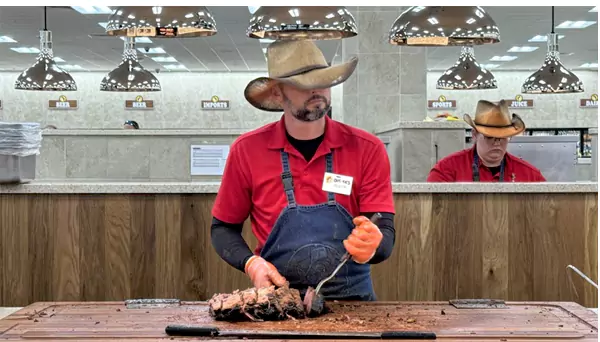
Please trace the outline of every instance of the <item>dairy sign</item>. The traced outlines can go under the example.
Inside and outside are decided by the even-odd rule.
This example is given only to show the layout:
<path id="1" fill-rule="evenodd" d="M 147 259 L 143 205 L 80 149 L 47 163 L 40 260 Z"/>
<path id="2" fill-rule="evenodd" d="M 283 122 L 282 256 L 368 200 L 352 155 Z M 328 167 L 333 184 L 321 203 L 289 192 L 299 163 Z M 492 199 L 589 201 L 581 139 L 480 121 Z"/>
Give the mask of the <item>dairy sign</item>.
<path id="1" fill-rule="evenodd" d="M 509 108 L 513 109 L 517 109 L 521 108 L 525 109 L 534 107 L 534 103 L 533 99 L 524 99 L 522 95 L 518 95 L 514 98 L 516 99 L 512 99 L 504 100 L 509 103 Z"/>
<path id="2" fill-rule="evenodd" d="M 580 107 L 583 108 L 598 108 L 598 95 L 593 93 L 589 99 L 580 99 Z"/>
<path id="3" fill-rule="evenodd" d="M 205 100 L 201 101 L 201 106 L 203 110 L 229 110 L 230 108 L 230 104 L 228 100 L 220 100 L 218 96 L 214 95 L 216 96 L 212 96 L 211 100 Z"/>
<path id="4" fill-rule="evenodd" d="M 145 100 L 141 95 L 137 95 L 139 96 L 136 96 L 135 100 L 126 100 L 125 103 L 125 107 L 126 109 L 137 110 L 147 110 L 152 109 L 154 108 L 153 101 L 151 100 Z"/>
<path id="5" fill-rule="evenodd" d="M 58 99 L 59 100 L 49 100 L 48 104 L 48 108 L 54 110 L 60 110 L 77 109 L 78 105 L 78 101 L 76 100 L 68 100 L 66 96 L 65 95 L 61 95 Z"/>
<path id="6" fill-rule="evenodd" d="M 428 100 L 428 109 L 432 110 L 447 109 L 456 109 L 457 104 L 455 100 L 447 100 L 445 96 L 441 95 L 437 100 Z"/>

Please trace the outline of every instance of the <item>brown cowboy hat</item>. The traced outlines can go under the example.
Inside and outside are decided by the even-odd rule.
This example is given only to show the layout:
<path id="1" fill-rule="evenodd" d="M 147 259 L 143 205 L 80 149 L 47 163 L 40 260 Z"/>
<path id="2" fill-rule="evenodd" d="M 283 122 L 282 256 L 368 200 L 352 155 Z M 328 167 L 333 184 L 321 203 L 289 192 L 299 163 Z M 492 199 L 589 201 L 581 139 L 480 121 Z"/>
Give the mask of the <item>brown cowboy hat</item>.
<path id="1" fill-rule="evenodd" d="M 245 88 L 244 95 L 248 102 L 258 109 L 269 111 L 283 111 L 281 105 L 273 99 L 271 90 L 273 86 L 279 83 L 286 83 L 302 89 L 318 89 L 329 88 L 342 83 L 350 77 L 356 68 L 359 59 L 354 58 L 343 64 L 332 66 L 328 64 L 322 52 L 312 40 L 293 40 L 291 41 L 277 41 L 270 44 L 267 50 L 268 71 L 269 77 L 260 77 L 251 81 Z"/>
<path id="2" fill-rule="evenodd" d="M 464 114 L 463 120 L 478 132 L 486 136 L 497 138 L 505 138 L 514 136 L 523 132 L 526 128 L 524 123 L 520 117 L 516 114 L 510 114 L 507 102 L 503 100 L 496 104 L 485 100 L 479 100 L 477 106 L 474 121 L 468 114 Z"/>

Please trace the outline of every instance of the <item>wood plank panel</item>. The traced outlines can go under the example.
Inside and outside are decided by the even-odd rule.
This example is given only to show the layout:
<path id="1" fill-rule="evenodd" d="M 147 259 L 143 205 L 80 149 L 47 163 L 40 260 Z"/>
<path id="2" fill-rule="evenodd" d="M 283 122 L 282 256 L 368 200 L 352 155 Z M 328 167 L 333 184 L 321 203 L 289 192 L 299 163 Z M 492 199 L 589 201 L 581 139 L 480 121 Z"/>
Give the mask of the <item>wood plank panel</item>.
<path id="1" fill-rule="evenodd" d="M 206 194 L 83 195 L 73 194 L 13 194 L 0 196 L 0 306 L 23 306 L 35 301 L 65 301 L 122 300 L 132 298 L 179 298 L 183 300 L 204 300 L 216 292 L 226 292 L 251 286 L 247 276 L 227 264 L 213 250 L 210 233 L 211 213 L 214 195 Z M 598 307 L 598 293 L 575 274 L 571 284 L 565 267 L 572 263 L 597 282 L 597 194 L 569 194 L 396 194 L 396 242 L 393 254 L 387 261 L 373 267 L 374 286 L 379 300 L 446 300 L 454 298 L 496 298 L 511 300 L 573 301 L 589 307 Z M 246 221 L 243 235 L 252 249 L 257 244 Z"/>

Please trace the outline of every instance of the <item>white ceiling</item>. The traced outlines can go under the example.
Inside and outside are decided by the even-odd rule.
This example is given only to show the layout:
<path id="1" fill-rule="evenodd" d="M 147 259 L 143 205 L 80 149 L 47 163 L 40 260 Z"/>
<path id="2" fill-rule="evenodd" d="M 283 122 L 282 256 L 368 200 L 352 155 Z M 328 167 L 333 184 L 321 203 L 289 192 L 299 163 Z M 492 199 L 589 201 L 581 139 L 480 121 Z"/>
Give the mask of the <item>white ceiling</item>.
<path id="1" fill-rule="evenodd" d="M 255 39 L 246 38 L 245 33 L 250 15 L 247 7 L 209 7 L 216 21 L 218 32 L 215 36 L 204 38 L 170 39 L 155 39 L 152 44 L 137 44 L 138 47 L 160 47 L 191 71 L 263 71 L 267 68 L 263 50 L 266 46 Z M 68 7 L 52 7 L 47 9 L 48 29 L 53 32 L 54 54 L 66 61 L 60 64 L 78 65 L 87 70 L 96 71 L 110 71 L 120 62 L 124 41 L 115 37 L 101 37 L 105 30 L 97 23 L 107 21 L 108 14 L 84 15 Z M 531 43 L 527 40 L 537 35 L 545 35 L 551 28 L 551 7 L 485 7 L 500 28 L 501 40 L 498 44 L 479 46 L 475 48 L 476 59 L 483 64 L 498 64 L 497 70 L 508 69 L 536 69 L 540 67 L 546 52 L 546 42 Z M 10 47 L 39 47 L 39 31 L 43 26 L 43 9 L 39 7 L 0 7 L 0 36 L 9 36 L 18 43 L 0 43 L 0 69 L 20 71 L 30 66 L 35 59 L 36 54 L 22 54 L 12 51 Z M 556 29 L 557 33 L 566 35 L 559 41 L 563 63 L 570 69 L 578 69 L 583 63 L 598 63 L 598 23 L 583 29 Z M 456 62 L 460 49 L 455 47 L 428 48 L 428 68 L 435 70 L 444 70 Z M 598 12 L 588 12 L 592 7 L 588 6 L 555 7 L 555 26 L 567 20 L 576 21 L 598 21 Z M 340 40 L 318 42 L 328 60 L 341 53 Z M 166 55 L 144 55 L 138 53 L 145 68 L 167 70 L 164 63 L 154 62 L 151 57 Z M 540 47 L 533 52 L 521 53 L 508 53 L 510 47 L 523 45 Z M 505 62 L 491 62 L 490 57 L 504 55 L 519 56 L 516 60 Z"/>

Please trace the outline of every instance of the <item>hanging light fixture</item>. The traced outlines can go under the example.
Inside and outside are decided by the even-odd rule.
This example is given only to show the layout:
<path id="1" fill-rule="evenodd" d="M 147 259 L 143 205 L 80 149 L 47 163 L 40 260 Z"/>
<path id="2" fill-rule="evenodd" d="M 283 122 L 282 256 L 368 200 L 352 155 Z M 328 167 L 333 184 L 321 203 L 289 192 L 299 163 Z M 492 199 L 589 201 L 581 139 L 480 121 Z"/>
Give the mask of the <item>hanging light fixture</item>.
<path id="1" fill-rule="evenodd" d="M 135 37 L 125 37 L 123 58 L 119 66 L 110 72 L 101 80 L 100 91 L 129 92 L 160 91 L 161 87 L 160 83 L 152 73 L 142 67 L 138 60 L 135 48 Z"/>
<path id="2" fill-rule="evenodd" d="M 164 6 L 130 6 L 115 8 L 109 18 L 106 27 L 106 34 L 116 36 L 143 37 L 181 38 L 213 36 L 217 33 L 216 24 L 213 16 L 207 8 L 203 6 L 174 7 Z"/>
<path id="3" fill-rule="evenodd" d="M 583 84 L 576 75 L 570 71 L 561 63 L 558 42 L 558 36 L 554 31 L 554 6 L 552 6 L 552 29 L 547 39 L 548 51 L 545 60 L 540 69 L 529 76 L 522 86 L 522 93 L 536 94 L 551 93 L 576 93 L 584 91 Z"/>
<path id="4" fill-rule="evenodd" d="M 47 30 L 47 8 L 44 6 L 44 28 L 40 33 L 40 52 L 35 63 L 19 75 L 15 83 L 15 89 L 22 90 L 47 91 L 76 91 L 77 87 L 76 83 L 70 74 L 66 71 L 58 66 L 54 60 L 53 56 L 52 41 L 52 32 Z"/>
<path id="5" fill-rule="evenodd" d="M 302 39 L 322 40 L 339 39 L 356 36 L 358 33 L 354 16 L 345 7 L 339 6 L 333 7 L 317 6 L 260 6 L 253 14 L 250 20 L 246 35 L 251 38 L 262 39 L 287 40 Z"/>
<path id="6" fill-rule="evenodd" d="M 474 54 L 474 48 L 471 46 L 463 46 L 458 61 L 439 78 L 436 85 L 436 89 L 455 90 L 472 90 L 497 89 L 497 82 L 493 74 L 480 65 L 475 59 Z"/>
<path id="7" fill-rule="evenodd" d="M 389 33 L 389 42 L 393 45 L 422 46 L 468 46 L 498 43 L 500 39 L 499 29 L 490 15 L 481 6 L 435 6 L 431 7 L 421 6 L 413 6 L 401 14 L 393 24 Z"/>

